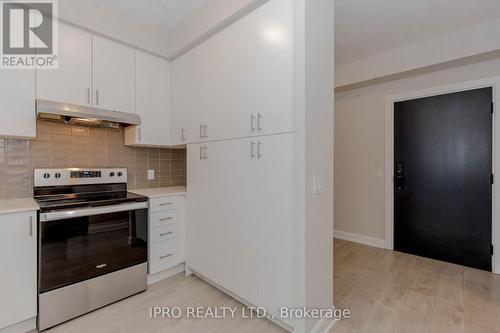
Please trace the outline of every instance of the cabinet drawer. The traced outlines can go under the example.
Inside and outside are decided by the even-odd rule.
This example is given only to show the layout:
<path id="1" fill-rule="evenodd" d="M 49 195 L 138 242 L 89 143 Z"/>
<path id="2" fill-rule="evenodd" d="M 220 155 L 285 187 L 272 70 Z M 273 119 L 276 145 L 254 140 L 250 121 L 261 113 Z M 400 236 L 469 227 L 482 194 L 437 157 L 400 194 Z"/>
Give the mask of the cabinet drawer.
<path id="1" fill-rule="evenodd" d="M 151 229 L 150 240 L 153 244 L 154 243 L 177 237 L 178 232 L 177 229 L 178 224 L 177 223 L 174 223 Z"/>
<path id="2" fill-rule="evenodd" d="M 170 196 L 168 197 L 156 198 L 150 199 L 150 212 L 157 212 L 161 211 L 177 209 L 179 205 L 179 198 L 174 196 Z"/>
<path id="3" fill-rule="evenodd" d="M 178 223 L 178 211 L 176 210 L 171 210 L 167 211 L 164 211 L 150 214 L 150 227 L 153 228 L 163 226 L 174 223 Z"/>
<path id="4" fill-rule="evenodd" d="M 173 238 L 167 240 L 155 243 L 151 245 L 150 264 L 150 274 L 154 274 L 156 273 L 175 266 L 179 264 L 178 251 L 178 238 Z"/>

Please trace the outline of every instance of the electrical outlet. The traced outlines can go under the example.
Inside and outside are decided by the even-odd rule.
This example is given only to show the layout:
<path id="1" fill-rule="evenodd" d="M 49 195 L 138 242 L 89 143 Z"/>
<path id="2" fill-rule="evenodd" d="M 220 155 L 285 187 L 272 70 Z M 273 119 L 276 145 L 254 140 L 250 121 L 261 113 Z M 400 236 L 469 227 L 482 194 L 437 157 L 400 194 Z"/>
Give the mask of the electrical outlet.
<path id="1" fill-rule="evenodd" d="M 155 178 L 155 170 L 148 170 L 148 180 L 154 180 Z"/>

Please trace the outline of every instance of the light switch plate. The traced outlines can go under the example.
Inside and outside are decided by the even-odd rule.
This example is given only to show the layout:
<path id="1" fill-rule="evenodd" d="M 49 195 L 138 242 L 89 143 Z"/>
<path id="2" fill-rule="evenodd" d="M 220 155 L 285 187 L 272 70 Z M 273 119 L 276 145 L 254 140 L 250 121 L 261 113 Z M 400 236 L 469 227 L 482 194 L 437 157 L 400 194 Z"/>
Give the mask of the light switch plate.
<path id="1" fill-rule="evenodd" d="M 154 180 L 155 178 L 155 170 L 148 170 L 148 180 Z"/>
<path id="2" fill-rule="evenodd" d="M 314 176 L 313 179 L 313 194 L 318 195 L 322 193 L 323 192 L 322 183 L 322 177 L 320 176 Z"/>

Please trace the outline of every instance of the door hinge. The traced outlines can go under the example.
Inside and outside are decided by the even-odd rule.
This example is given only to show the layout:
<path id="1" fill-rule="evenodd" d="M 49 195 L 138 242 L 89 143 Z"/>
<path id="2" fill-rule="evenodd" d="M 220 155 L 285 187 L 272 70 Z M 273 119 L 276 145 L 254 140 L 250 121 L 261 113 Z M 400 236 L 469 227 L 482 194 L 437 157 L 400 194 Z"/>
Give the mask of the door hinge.
<path id="1" fill-rule="evenodd" d="M 490 183 L 493 184 L 494 184 L 494 176 L 492 173 L 490 176 Z"/>
<path id="2" fill-rule="evenodd" d="M 490 245 L 490 254 L 493 255 L 494 251 L 494 246 L 492 245 Z"/>

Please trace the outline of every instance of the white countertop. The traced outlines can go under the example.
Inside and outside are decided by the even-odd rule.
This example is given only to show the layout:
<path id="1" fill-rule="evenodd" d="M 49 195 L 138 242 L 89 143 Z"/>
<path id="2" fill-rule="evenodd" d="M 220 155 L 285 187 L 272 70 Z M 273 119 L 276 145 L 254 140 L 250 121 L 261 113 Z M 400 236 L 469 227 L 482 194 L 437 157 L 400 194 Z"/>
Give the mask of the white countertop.
<path id="1" fill-rule="evenodd" d="M 163 197 L 168 196 L 178 195 L 182 195 L 186 194 L 187 190 L 188 189 L 184 186 L 179 186 L 175 187 L 169 187 L 157 188 L 141 189 L 129 190 L 129 192 L 145 196 L 149 198 Z"/>
<path id="2" fill-rule="evenodd" d="M 33 198 L 26 198 L 22 199 L 18 199 L 0 200 L 0 214 L 6 214 L 23 212 L 34 211 L 38 211 L 39 207 Z"/>

